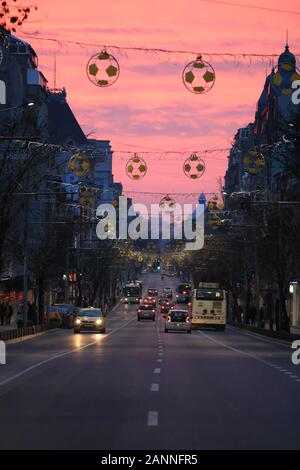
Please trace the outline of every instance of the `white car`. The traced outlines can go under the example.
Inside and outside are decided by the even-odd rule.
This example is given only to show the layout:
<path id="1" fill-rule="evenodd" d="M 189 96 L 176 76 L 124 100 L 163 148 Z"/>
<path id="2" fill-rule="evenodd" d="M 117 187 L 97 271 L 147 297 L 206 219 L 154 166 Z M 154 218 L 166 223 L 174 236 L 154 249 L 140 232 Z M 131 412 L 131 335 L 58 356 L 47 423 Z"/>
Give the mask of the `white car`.
<path id="1" fill-rule="evenodd" d="M 168 333 L 170 331 L 182 331 L 190 334 L 191 332 L 191 324 L 189 316 L 189 312 L 186 310 L 173 309 L 175 310 L 170 310 L 167 316 L 166 315 L 165 328 L 165 333 Z"/>

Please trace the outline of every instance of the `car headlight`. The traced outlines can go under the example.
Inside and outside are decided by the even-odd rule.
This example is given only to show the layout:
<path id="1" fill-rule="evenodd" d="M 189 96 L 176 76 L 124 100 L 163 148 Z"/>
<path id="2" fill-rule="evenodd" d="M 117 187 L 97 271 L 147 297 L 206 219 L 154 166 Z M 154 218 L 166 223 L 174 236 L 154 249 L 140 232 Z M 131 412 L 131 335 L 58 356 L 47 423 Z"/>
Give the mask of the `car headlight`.
<path id="1" fill-rule="evenodd" d="M 95 323 L 97 324 L 95 325 L 101 325 L 102 323 L 102 319 L 97 319 Z"/>
<path id="2" fill-rule="evenodd" d="M 129 298 L 125 297 L 125 301 L 129 300 L 127 299 Z"/>
<path id="3" fill-rule="evenodd" d="M 78 325 L 82 322 L 81 321 L 80 319 L 76 319 L 75 322 L 76 325 Z"/>

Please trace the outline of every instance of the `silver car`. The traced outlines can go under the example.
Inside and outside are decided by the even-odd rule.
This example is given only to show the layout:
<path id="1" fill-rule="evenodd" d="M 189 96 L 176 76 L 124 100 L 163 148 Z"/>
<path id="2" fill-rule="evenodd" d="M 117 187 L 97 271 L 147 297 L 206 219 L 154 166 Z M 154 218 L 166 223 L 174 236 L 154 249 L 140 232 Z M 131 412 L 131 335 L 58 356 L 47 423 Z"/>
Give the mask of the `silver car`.
<path id="1" fill-rule="evenodd" d="M 168 333 L 170 331 L 181 331 L 186 332 L 190 334 L 191 332 L 191 324 L 189 316 L 189 311 L 185 310 L 174 309 L 169 311 L 168 315 L 165 316 L 166 319 L 165 324 L 165 333 Z"/>

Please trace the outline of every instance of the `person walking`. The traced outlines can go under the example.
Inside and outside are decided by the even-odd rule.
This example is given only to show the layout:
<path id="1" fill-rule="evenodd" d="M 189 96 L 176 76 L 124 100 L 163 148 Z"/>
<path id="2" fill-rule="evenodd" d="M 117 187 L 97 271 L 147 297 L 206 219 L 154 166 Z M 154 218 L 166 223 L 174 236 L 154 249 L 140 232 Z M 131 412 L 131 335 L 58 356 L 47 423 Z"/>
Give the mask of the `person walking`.
<path id="1" fill-rule="evenodd" d="M 5 317 L 5 307 L 3 303 L 1 301 L 0 306 L 0 321 L 2 327 L 4 325 Z"/>
<path id="2" fill-rule="evenodd" d="M 9 325 L 11 324 L 11 320 L 13 315 L 13 309 L 11 305 L 12 304 L 7 303 L 6 306 L 6 324 Z"/>

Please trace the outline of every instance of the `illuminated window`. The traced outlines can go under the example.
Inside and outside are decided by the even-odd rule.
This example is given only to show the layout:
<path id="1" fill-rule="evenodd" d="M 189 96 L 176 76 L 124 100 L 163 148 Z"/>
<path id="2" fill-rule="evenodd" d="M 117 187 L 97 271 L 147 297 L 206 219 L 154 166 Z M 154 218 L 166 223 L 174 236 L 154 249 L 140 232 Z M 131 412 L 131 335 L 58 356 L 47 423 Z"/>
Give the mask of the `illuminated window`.
<path id="1" fill-rule="evenodd" d="M 0 80 L 0 104 L 6 104 L 6 86 L 4 82 Z"/>

